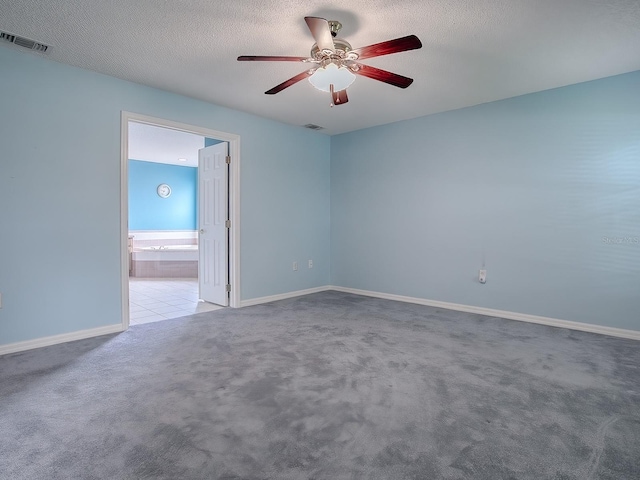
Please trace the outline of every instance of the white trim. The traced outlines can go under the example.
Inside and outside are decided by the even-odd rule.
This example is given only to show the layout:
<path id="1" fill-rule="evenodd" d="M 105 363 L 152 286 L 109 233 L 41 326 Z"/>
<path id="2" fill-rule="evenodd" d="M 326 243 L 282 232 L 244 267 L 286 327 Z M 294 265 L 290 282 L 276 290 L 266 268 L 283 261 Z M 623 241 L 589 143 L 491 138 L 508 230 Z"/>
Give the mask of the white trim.
<path id="1" fill-rule="evenodd" d="M 246 307 L 326 291 L 336 291 L 378 298 L 441 308 L 449 310 L 460 311 L 488 316 L 586 332 L 636 340 L 640 340 L 640 331 L 636 331 L 538 316 L 513 312 L 425 299 L 344 287 L 326 285 L 318 287 L 269 296 L 256 298 L 242 301 L 237 307 Z M 104 335 L 122 332 L 126 329 L 123 324 L 117 324 L 84 330 L 10 344 L 0 345 L 0 356 L 27 350 Z"/>
<path id="2" fill-rule="evenodd" d="M 241 303 L 240 288 L 241 283 L 240 274 L 240 231 L 240 185 L 241 187 L 240 176 L 241 157 L 240 148 L 240 136 L 234 135 L 235 139 L 229 141 L 229 156 L 231 157 L 229 191 L 230 211 L 230 219 L 231 223 L 229 249 L 230 269 L 230 282 L 231 286 L 230 299 L 230 307 L 235 308 L 239 308 Z M 218 135 L 217 139 L 225 140 Z"/>
<path id="3" fill-rule="evenodd" d="M 243 307 L 251 306 L 265 303 L 287 299 L 310 294 L 331 290 L 334 288 L 330 286 L 320 286 L 322 287 L 317 287 L 274 295 L 245 300 L 242 301 L 240 306 Z"/>
<path id="4" fill-rule="evenodd" d="M 115 333 L 119 333 L 123 331 L 122 323 L 100 327 L 68 333 L 19 342 L 0 346 L 0 356 L 43 347 L 79 340 Z"/>
<path id="5" fill-rule="evenodd" d="M 466 305 L 418 298 L 351 288 L 335 286 L 330 286 L 330 290 L 391 300 L 422 305 L 495 317 L 537 324 L 611 336 L 636 340 L 640 340 L 640 331 L 630 330 L 552 318 L 520 313 Z"/>
<path id="6" fill-rule="evenodd" d="M 236 308 L 240 306 L 240 173 L 240 136 L 203 127 L 191 125 L 173 121 L 130 112 L 121 111 L 121 202 L 120 206 L 121 216 L 121 269 L 122 327 L 125 331 L 129 326 L 128 251 L 127 247 L 128 235 L 128 125 L 130 121 L 159 127 L 172 129 L 229 142 L 229 154 L 232 160 L 230 167 L 230 218 L 231 222 L 229 252 L 231 293 L 230 298 L 230 306 Z"/>
<path id="7" fill-rule="evenodd" d="M 196 239 L 198 235 L 197 230 L 165 230 L 161 231 L 149 230 L 129 230 L 129 234 L 134 235 L 136 242 L 142 240 L 154 240 L 159 238 L 164 239 L 187 239 L 191 240 Z"/>
<path id="8" fill-rule="evenodd" d="M 123 332 L 129 328 L 130 321 L 129 278 L 128 225 L 128 129 L 129 117 L 127 113 L 123 111 L 121 115 L 121 145 L 120 206 L 121 263 L 121 326 Z"/>

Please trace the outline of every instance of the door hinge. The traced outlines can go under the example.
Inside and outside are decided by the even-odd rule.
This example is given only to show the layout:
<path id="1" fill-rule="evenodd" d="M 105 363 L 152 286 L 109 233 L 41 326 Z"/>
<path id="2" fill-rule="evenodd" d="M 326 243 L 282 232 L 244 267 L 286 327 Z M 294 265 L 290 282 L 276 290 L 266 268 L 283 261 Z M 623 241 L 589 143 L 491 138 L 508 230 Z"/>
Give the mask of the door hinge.
<path id="1" fill-rule="evenodd" d="M 231 227 L 231 223 L 230 220 L 226 220 L 225 222 L 225 226 L 226 228 L 230 228 Z"/>
<path id="2" fill-rule="evenodd" d="M 226 156 L 226 164 L 230 164 L 231 162 L 231 158 L 230 156 Z"/>
<path id="3" fill-rule="evenodd" d="M 230 292 L 231 290 L 231 286 L 232 285 L 228 284 L 226 286 L 226 292 Z"/>

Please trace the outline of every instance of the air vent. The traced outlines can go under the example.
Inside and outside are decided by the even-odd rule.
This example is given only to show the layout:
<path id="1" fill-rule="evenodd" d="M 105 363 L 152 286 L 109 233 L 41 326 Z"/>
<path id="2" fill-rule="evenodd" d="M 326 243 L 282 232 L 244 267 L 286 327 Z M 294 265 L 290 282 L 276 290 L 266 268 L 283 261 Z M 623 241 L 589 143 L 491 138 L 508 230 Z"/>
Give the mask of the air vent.
<path id="1" fill-rule="evenodd" d="M 7 42 L 35 51 L 43 53 L 47 52 L 49 46 L 35 41 L 27 38 L 15 35 L 0 31 L 0 40 Z"/>
<path id="2" fill-rule="evenodd" d="M 322 130 L 324 127 L 319 126 L 314 124 L 307 124 L 302 127 L 314 130 Z"/>

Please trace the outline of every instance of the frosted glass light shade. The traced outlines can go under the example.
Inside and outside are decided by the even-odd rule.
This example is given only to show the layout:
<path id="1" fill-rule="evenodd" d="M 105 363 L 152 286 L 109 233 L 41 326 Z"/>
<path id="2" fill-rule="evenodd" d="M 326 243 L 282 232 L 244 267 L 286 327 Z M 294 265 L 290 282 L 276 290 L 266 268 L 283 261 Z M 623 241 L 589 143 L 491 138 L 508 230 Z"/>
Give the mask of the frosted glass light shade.
<path id="1" fill-rule="evenodd" d="M 315 88 L 326 92 L 330 92 L 330 85 L 334 84 L 334 91 L 340 91 L 345 89 L 353 83 L 356 77 L 351 71 L 345 67 L 337 67 L 335 64 L 331 63 L 325 67 L 319 68 L 309 77 L 309 81 Z"/>

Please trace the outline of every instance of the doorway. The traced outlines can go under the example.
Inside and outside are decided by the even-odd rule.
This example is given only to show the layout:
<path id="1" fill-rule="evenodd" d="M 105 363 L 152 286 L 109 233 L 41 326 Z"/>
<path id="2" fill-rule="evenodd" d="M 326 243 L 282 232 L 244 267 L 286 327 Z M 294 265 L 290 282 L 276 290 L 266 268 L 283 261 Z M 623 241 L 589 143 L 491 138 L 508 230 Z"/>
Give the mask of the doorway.
<path id="1" fill-rule="evenodd" d="M 239 306 L 239 179 L 240 151 L 239 136 L 158 118 L 122 112 L 121 181 L 122 315 L 124 330 L 132 323 L 147 323 L 137 319 L 146 316 L 149 322 L 155 320 L 144 306 L 151 304 L 156 311 L 155 319 L 170 318 L 217 308 L 213 304 L 200 302 L 196 310 L 192 301 L 203 298 L 210 300 L 211 278 L 215 278 L 218 284 L 223 277 L 224 298 L 218 295 L 214 301 L 222 305 Z M 197 180 L 198 210 L 196 225 L 191 230 L 167 232 L 169 238 L 155 245 L 150 232 L 140 232 L 136 254 L 130 254 L 135 241 L 130 238 L 130 220 L 140 225 L 139 219 L 129 219 L 129 201 L 134 205 L 138 202 L 137 193 L 130 198 L 129 183 L 136 176 L 141 165 L 130 165 L 130 145 L 134 145 L 135 132 L 144 128 L 168 137 L 201 139 L 201 149 L 199 162 L 202 166 L 203 152 L 216 151 L 225 153 L 220 163 L 220 153 L 215 156 L 217 164 L 224 163 L 226 178 L 216 178 L 214 183 L 218 186 L 224 181 L 224 191 L 214 191 L 218 209 L 207 208 L 212 201 L 212 190 L 204 188 L 200 173 L 203 168 L 187 169 L 171 166 L 181 172 L 198 170 Z M 163 255 L 162 259 L 186 257 L 193 254 L 188 251 L 191 243 L 197 249 L 202 240 L 207 246 L 212 244 L 209 231 L 214 226 L 208 223 L 204 229 L 202 212 L 214 211 L 216 221 L 224 211 L 223 225 L 224 249 L 216 248 L 215 255 L 195 251 L 197 262 L 155 262 Z M 153 277 L 162 277 L 162 268 L 180 268 L 179 274 L 197 264 L 196 271 L 207 272 L 207 284 L 203 285 L 204 275 L 200 274 L 196 293 L 193 281 L 166 278 L 138 279 L 129 276 L 132 264 L 140 269 L 141 276 L 145 276 L 144 268 L 158 268 L 161 274 L 154 273 Z M 154 181 L 153 197 L 168 199 L 173 194 L 170 183 Z M 180 165 L 176 160 L 159 161 L 162 163 Z M 220 194 L 224 194 L 224 205 L 219 205 Z M 222 144 L 215 148 L 209 146 L 217 143 Z M 140 260 L 132 262 L 133 255 Z M 134 133 L 130 133 L 130 127 L 134 127 Z"/>

